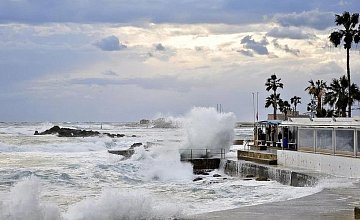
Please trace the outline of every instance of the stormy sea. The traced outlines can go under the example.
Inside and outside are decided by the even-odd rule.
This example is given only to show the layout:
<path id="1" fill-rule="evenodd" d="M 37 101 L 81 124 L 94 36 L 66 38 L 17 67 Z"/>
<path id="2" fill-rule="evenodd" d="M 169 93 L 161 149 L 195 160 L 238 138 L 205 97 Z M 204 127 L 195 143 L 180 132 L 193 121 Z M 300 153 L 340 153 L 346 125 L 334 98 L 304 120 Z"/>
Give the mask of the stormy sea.
<path id="1" fill-rule="evenodd" d="M 234 128 L 236 119 L 233 113 L 218 113 L 214 108 L 194 108 L 182 117 L 167 117 L 143 123 L 136 122 L 126 123 L 97 123 L 93 122 L 79 123 L 68 122 L 56 123 L 51 122 L 31 123 L 0 123 L 0 219 L 23 219 L 34 220 L 49 219 L 80 220 L 125 219 L 171 219 L 185 217 L 189 215 L 298 198 L 318 192 L 322 189 L 318 187 L 291 187 L 272 181 L 259 182 L 254 180 L 245 180 L 238 177 L 226 176 L 221 168 L 201 177 L 201 181 L 192 181 L 199 176 L 193 174 L 192 165 L 180 161 L 180 149 L 226 149 L 227 157 L 235 156 L 232 150 L 233 139 L 251 139 L 253 128 Z M 123 137 L 112 137 L 105 135 L 86 137 L 60 137 L 56 135 L 34 135 L 34 131 L 43 131 L 56 125 L 68 128 L 90 130 L 104 133 L 123 134 Z M 127 149 L 136 142 L 142 144 L 134 148 L 134 154 L 128 157 L 108 153 L 108 150 Z"/>

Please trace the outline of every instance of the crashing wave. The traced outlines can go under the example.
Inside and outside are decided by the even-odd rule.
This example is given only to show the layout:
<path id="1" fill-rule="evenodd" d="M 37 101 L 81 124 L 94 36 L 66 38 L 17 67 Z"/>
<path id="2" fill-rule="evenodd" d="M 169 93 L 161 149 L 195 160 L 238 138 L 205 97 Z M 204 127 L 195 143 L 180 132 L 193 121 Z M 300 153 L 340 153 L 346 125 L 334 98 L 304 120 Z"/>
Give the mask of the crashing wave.
<path id="1" fill-rule="evenodd" d="M 151 122 L 152 126 L 152 128 L 177 128 L 181 127 L 181 123 L 177 120 L 176 120 L 169 118 L 159 118 L 157 119 L 156 119 Z"/>

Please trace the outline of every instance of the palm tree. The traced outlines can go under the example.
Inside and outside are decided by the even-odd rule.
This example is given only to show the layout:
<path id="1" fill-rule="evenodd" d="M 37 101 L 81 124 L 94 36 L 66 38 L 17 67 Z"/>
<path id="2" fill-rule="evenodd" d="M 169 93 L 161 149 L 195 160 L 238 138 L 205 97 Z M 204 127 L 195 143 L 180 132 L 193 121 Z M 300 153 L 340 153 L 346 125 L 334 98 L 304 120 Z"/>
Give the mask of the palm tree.
<path id="1" fill-rule="evenodd" d="M 328 92 L 326 92 L 325 96 L 324 103 L 328 104 L 335 109 L 334 114 L 335 115 L 343 117 L 346 117 L 346 110 L 348 103 L 348 93 L 347 95 L 348 82 L 345 76 L 344 76 L 339 79 L 333 79 L 331 83 L 328 88 Z"/>
<path id="2" fill-rule="evenodd" d="M 348 81 L 345 76 L 343 76 L 339 78 L 341 79 L 333 79 L 329 87 L 328 88 L 328 92 L 325 94 L 325 98 L 324 103 L 328 104 L 335 109 L 335 115 L 341 116 L 342 117 L 346 117 L 346 108 L 349 102 L 350 102 L 351 106 L 355 101 L 359 101 L 360 99 L 360 91 L 357 85 L 353 83 L 350 87 L 350 101 L 348 100 L 349 98 L 348 89 L 347 91 L 348 85 Z"/>
<path id="3" fill-rule="evenodd" d="M 279 96 L 276 92 L 278 88 L 283 88 L 283 83 L 279 82 L 281 81 L 281 78 L 276 78 L 278 77 L 274 74 L 269 78 L 268 78 L 265 84 L 266 88 L 267 92 L 268 91 L 272 90 L 273 91 L 272 98 L 273 103 L 272 104 L 274 110 L 273 111 L 275 121 L 277 118 L 277 114 L 276 116 L 277 110 L 277 108 Z M 268 98 L 271 97 L 270 95 Z M 270 105 L 267 106 L 268 108 Z M 265 108 L 266 106 L 267 104 L 266 103 Z M 268 102 L 268 99 L 267 100 Z"/>
<path id="4" fill-rule="evenodd" d="M 296 112 L 297 108 L 296 110 L 297 106 L 297 104 L 301 104 L 301 97 L 299 97 L 295 96 L 291 98 L 290 101 L 292 105 L 293 103 L 294 107 L 294 111 Z"/>
<path id="5" fill-rule="evenodd" d="M 291 107 L 288 101 L 286 101 L 280 100 L 279 103 L 279 109 L 283 114 L 284 112 L 285 117 L 285 121 L 287 119 L 287 115 L 288 113 L 291 109 Z"/>
<path id="6" fill-rule="evenodd" d="M 313 79 L 309 81 L 310 85 L 304 90 L 306 91 L 316 99 L 317 99 L 317 106 L 316 110 L 317 114 L 320 114 L 322 110 L 322 98 L 325 94 L 326 90 L 326 82 L 325 82 L 322 80 L 318 80 L 314 83 Z"/>
<path id="7" fill-rule="evenodd" d="M 280 107 L 280 103 L 282 103 L 283 102 L 281 98 L 280 99 L 280 94 L 276 94 L 276 96 L 273 95 L 275 94 L 273 94 L 269 95 L 266 99 L 265 104 L 266 109 L 267 108 L 271 106 L 275 109 L 278 109 L 276 108 Z M 276 121 L 276 116 L 275 118 L 276 113 L 275 113 L 274 118 Z M 276 110 L 274 111 L 276 112 Z"/>
<path id="8" fill-rule="evenodd" d="M 316 114 L 314 114 L 317 107 L 315 100 L 312 98 L 310 102 L 310 103 L 307 104 L 307 109 L 310 113 L 312 119 L 315 115 Z"/>
<path id="9" fill-rule="evenodd" d="M 356 30 L 356 26 L 359 22 L 359 14 L 355 13 L 351 15 L 350 13 L 345 11 L 342 15 L 335 14 L 335 24 L 338 26 L 342 26 L 345 28 L 336 30 L 330 34 L 329 39 L 333 44 L 336 47 L 340 45 L 342 41 L 344 45 L 344 49 L 346 49 L 347 55 L 347 79 L 349 83 L 348 84 L 348 91 L 350 91 L 348 94 L 348 117 L 351 117 L 351 92 L 350 88 L 351 86 L 350 67 L 350 53 L 349 53 L 353 42 L 358 43 L 360 39 L 359 34 L 360 30 Z"/>

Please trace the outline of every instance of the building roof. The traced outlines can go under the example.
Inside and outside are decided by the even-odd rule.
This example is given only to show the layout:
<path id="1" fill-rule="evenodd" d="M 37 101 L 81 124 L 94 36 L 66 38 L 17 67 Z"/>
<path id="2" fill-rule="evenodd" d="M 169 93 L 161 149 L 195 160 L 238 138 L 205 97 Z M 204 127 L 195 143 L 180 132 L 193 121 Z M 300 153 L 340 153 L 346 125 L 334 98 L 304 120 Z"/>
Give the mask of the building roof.
<path id="1" fill-rule="evenodd" d="M 283 121 L 280 126 L 288 126 L 309 127 L 359 127 L 360 129 L 360 118 L 358 117 L 355 117 L 351 118 L 312 118 L 314 119 L 308 118 L 290 118 L 286 121 Z"/>
<path id="2" fill-rule="evenodd" d="M 266 125 L 278 125 L 282 123 L 284 121 L 280 120 L 266 120 L 262 121 L 258 121 L 257 124 Z"/>

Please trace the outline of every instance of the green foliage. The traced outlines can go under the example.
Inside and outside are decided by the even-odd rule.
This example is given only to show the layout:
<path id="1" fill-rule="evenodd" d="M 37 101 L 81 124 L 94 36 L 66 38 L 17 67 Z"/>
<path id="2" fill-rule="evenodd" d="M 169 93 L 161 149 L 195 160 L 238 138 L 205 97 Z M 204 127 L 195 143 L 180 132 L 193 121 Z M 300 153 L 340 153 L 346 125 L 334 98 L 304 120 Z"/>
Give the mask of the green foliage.
<path id="1" fill-rule="evenodd" d="M 321 112 L 322 110 L 322 97 L 325 95 L 327 86 L 326 87 L 326 82 L 325 82 L 322 80 L 318 80 L 315 82 L 312 80 L 309 81 L 310 85 L 304 89 L 306 90 L 304 91 L 308 91 L 308 92 L 313 98 L 317 100 L 316 107 L 316 112 Z"/>
<path id="2" fill-rule="evenodd" d="M 268 77 L 266 84 L 265 82 L 266 90 L 268 91 L 273 90 L 275 94 L 277 90 L 279 88 L 283 88 L 283 83 L 279 82 L 281 81 L 281 78 L 277 78 L 277 77 L 274 73 L 269 79 Z"/>
<path id="3" fill-rule="evenodd" d="M 293 103 L 294 107 L 294 111 L 296 111 L 297 105 L 300 104 L 301 104 L 301 97 L 295 96 L 291 98 L 290 101 L 292 105 Z"/>
<path id="4" fill-rule="evenodd" d="M 276 78 L 278 77 L 274 74 L 269 78 L 268 78 L 265 84 L 267 92 L 268 91 L 273 90 L 273 94 L 272 94 L 268 97 L 266 99 L 265 107 L 267 108 L 271 106 L 273 106 L 274 112 L 273 110 L 274 118 L 275 119 L 277 118 L 276 111 L 277 113 L 277 108 L 279 101 L 280 99 L 281 101 L 280 94 L 277 94 L 277 89 L 279 88 L 283 88 L 283 83 L 279 82 L 281 81 L 281 78 Z"/>
<path id="5" fill-rule="evenodd" d="M 360 37 L 360 25 L 356 28 L 359 22 L 359 14 L 357 13 L 352 14 L 345 11 L 341 15 L 337 14 L 335 16 L 335 25 L 344 27 L 342 29 L 338 29 L 331 33 L 329 37 L 330 42 L 336 47 L 343 43 L 344 47 L 347 52 L 347 65 L 348 95 L 347 103 L 348 107 L 348 116 L 351 117 L 351 108 L 352 104 L 351 99 L 351 89 L 352 83 L 351 85 L 350 62 L 350 55 L 349 51 L 351 48 L 353 43 L 359 43 Z"/>
<path id="6" fill-rule="evenodd" d="M 346 117 L 346 108 L 349 102 L 349 97 L 350 99 L 351 106 L 355 101 L 360 101 L 360 92 L 359 87 L 355 84 L 353 83 L 350 87 L 350 96 L 347 89 L 349 87 L 349 83 L 346 77 L 344 76 L 343 76 L 339 78 L 341 79 L 333 79 L 331 83 L 327 88 L 327 91 L 325 95 L 324 103 L 328 105 L 334 109 L 333 115 L 339 117 Z"/>

